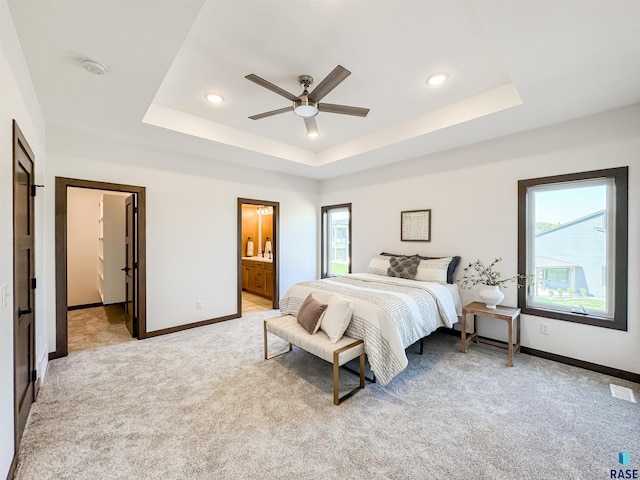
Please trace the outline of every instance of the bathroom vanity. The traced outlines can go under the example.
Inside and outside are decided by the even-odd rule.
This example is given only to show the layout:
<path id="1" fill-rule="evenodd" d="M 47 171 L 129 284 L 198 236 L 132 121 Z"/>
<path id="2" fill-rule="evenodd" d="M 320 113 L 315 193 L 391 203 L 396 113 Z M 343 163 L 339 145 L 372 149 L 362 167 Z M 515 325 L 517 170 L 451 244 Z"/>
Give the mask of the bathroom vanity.
<path id="1" fill-rule="evenodd" d="M 252 257 L 242 257 L 242 289 L 248 292 L 253 293 L 273 300 L 274 288 L 274 277 L 273 260 L 267 257 L 257 256 Z"/>

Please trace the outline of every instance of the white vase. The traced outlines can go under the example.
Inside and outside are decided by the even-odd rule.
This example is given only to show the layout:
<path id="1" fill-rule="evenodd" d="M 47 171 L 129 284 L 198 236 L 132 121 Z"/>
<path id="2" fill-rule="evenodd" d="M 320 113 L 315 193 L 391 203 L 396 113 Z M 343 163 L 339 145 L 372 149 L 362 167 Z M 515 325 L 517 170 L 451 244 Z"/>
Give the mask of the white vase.
<path id="1" fill-rule="evenodd" d="M 500 291 L 499 286 L 482 285 L 478 292 L 480 299 L 486 304 L 486 308 L 495 309 L 497 304 L 499 304 L 504 298 L 504 294 Z"/>

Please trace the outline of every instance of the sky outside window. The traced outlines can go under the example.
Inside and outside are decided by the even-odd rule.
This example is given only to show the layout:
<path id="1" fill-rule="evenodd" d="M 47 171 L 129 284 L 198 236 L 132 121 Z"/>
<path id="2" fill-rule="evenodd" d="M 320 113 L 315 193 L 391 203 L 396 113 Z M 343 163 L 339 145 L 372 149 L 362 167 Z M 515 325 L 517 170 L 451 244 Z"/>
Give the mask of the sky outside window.
<path id="1" fill-rule="evenodd" d="M 591 185 L 582 187 L 574 187 L 541 191 L 535 194 L 535 222 L 548 222 L 552 224 L 563 224 L 590 214 L 599 211 L 606 209 L 607 203 L 607 191 L 605 185 Z"/>

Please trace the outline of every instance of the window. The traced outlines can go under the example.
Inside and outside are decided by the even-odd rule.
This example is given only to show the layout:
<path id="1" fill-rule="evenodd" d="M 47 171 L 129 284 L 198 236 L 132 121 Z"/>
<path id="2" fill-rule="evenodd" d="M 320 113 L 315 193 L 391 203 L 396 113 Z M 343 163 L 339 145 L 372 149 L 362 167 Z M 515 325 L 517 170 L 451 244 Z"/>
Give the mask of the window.
<path id="1" fill-rule="evenodd" d="M 340 204 L 342 205 L 327 206 L 321 207 L 322 225 L 322 238 L 321 242 L 322 268 L 322 278 L 346 274 L 351 272 L 351 204 Z"/>
<path id="2" fill-rule="evenodd" d="M 531 276 L 526 287 L 519 290 L 519 304 L 523 313 L 627 331 L 628 171 L 628 167 L 617 168 L 519 181 L 519 273 Z"/>

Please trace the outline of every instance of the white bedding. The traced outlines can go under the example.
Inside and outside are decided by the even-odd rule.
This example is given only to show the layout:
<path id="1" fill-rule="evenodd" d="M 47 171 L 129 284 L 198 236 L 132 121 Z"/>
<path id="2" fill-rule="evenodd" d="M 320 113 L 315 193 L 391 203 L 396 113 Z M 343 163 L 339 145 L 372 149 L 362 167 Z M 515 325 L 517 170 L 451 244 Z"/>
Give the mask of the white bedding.
<path id="1" fill-rule="evenodd" d="M 380 384 L 385 385 L 408 365 L 405 349 L 441 326 L 452 327 L 461 313 L 461 302 L 457 285 L 417 281 L 371 274 L 350 274 L 344 276 L 304 282 L 292 286 L 279 301 L 282 314 L 296 315 L 304 299 L 312 292 L 319 301 L 326 302 L 333 292 L 353 300 L 354 305 L 353 318 L 345 334 L 354 338 L 363 339 L 365 348 L 371 368 Z"/>

